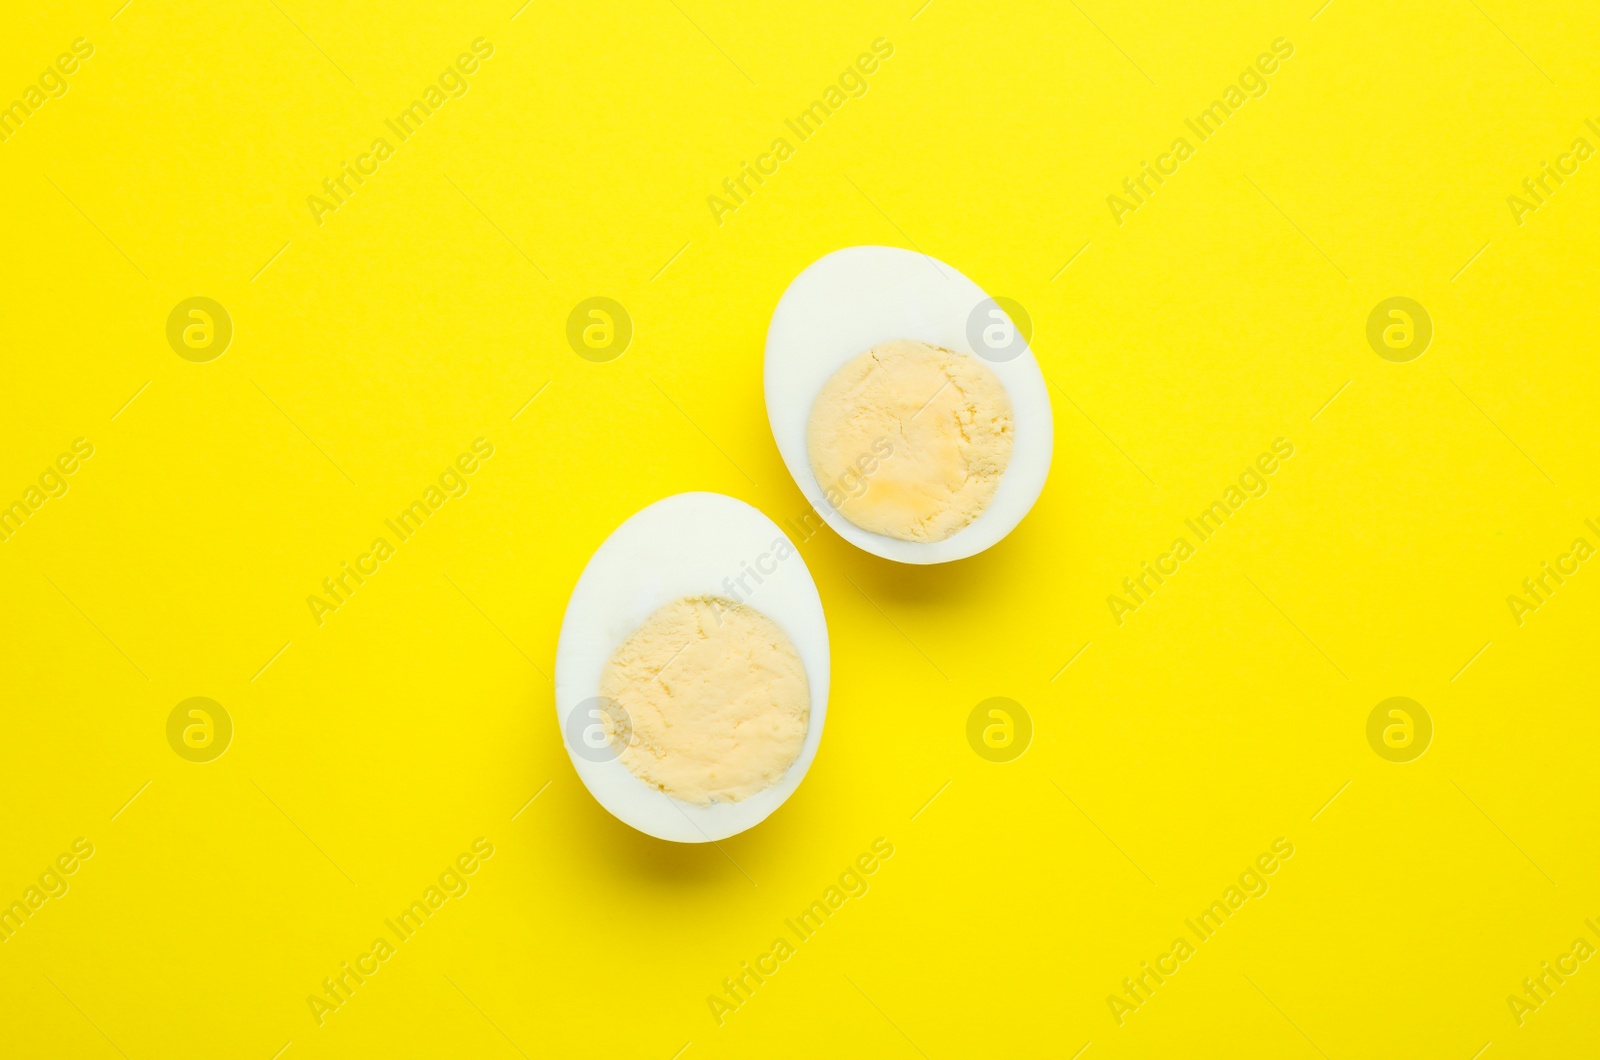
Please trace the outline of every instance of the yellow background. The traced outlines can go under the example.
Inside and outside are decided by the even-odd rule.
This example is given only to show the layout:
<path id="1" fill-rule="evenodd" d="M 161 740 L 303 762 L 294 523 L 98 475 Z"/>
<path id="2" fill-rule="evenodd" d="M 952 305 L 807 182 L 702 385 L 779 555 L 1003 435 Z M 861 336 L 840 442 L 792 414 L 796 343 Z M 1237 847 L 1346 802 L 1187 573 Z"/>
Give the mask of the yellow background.
<path id="1" fill-rule="evenodd" d="M 1596 272 L 1600 160 L 1589 161 L 1519 227 L 1505 200 L 1600 118 L 1599 30 L 1583 2 L 1300 3 L 991 5 L 962 0 L 840 6 L 707 3 L 370 5 L 259 0 L 223 5 L 110 0 L 4 12 L 0 102 L 17 96 L 79 36 L 95 54 L 1 147 L 0 500 L 13 501 L 79 436 L 96 452 L 0 551 L 5 699 L 0 900 L 10 904 L 80 835 L 97 851 L 0 951 L 6 1054 L 97 1057 L 978 1056 L 1572 1057 L 1597 1050 L 1600 965 L 1589 963 L 1519 1028 L 1505 999 L 1600 919 L 1594 762 L 1600 569 L 1592 560 L 1519 628 L 1505 599 L 1600 519 Z M 768 315 L 789 279 L 823 252 L 865 242 L 915 246 L 1028 308 L 1057 416 L 1053 474 L 1032 516 L 990 553 L 936 570 L 894 567 L 822 533 L 802 545 L 831 622 L 834 685 L 823 748 L 805 784 L 771 820 L 719 847 L 674 847 L 631 832 L 587 795 L 562 749 L 548 680 L 565 599 L 593 548 L 638 507 L 683 489 L 727 491 L 782 521 L 804 510 L 767 431 L 760 369 Z M 432 921 L 319 1027 L 305 1000 L 481 836 L 497 851 Z M 1281 435 L 1297 455 L 1121 627 L 1105 601 Z M 479 436 L 496 455 L 321 627 L 305 601 Z M 1223 930 L 1119 1027 L 1106 1002 L 1281 835 L 1297 852 Z M 1123 225 L 1105 200 L 1279 37 L 1294 56 Z M 305 202 L 479 36 L 494 57 L 320 227 Z M 705 202 L 880 36 L 893 58 L 721 226 Z M 721 1027 L 706 1001 L 881 836 L 896 854 Z M 1034 720 L 1033 746 L 1011 764 L 984 762 L 966 742 L 967 714 L 991 695 L 1015 698 Z M 591 364 L 566 345 L 566 314 L 595 294 L 626 305 L 637 333 L 620 360 Z M 1393 294 L 1424 304 L 1436 335 L 1420 360 L 1390 364 L 1366 344 L 1366 314 Z M 166 344 L 167 313 L 196 294 L 226 306 L 236 334 L 220 360 L 190 364 Z M 1364 736 L 1373 705 L 1403 694 L 1432 715 L 1433 746 L 1409 765 L 1381 760 Z M 237 726 L 225 755 L 196 765 L 168 747 L 166 716 L 191 695 L 215 698 Z"/>

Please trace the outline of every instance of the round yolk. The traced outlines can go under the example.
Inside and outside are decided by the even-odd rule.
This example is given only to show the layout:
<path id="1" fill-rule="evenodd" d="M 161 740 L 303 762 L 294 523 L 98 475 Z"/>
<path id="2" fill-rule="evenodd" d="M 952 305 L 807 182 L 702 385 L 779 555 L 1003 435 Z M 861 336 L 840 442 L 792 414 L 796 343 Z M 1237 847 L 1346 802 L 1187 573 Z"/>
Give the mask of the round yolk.
<path id="1" fill-rule="evenodd" d="M 811 468 L 828 504 L 861 529 L 906 541 L 937 542 L 952 536 L 975 520 L 992 500 L 1011 455 L 1014 430 L 1011 401 L 995 372 L 976 358 L 904 338 L 880 344 L 849 361 L 826 383 L 811 409 L 807 441 Z"/>
<path id="2" fill-rule="evenodd" d="M 611 745 L 620 748 L 620 761 L 642 781 L 676 799 L 701 805 L 742 799 L 773 785 L 799 757 L 808 731 L 810 692 L 804 666 L 792 642 L 777 624 L 753 607 L 716 596 L 683 597 L 660 608 L 615 650 L 602 675 L 600 693 L 608 702 L 602 718 Z"/>

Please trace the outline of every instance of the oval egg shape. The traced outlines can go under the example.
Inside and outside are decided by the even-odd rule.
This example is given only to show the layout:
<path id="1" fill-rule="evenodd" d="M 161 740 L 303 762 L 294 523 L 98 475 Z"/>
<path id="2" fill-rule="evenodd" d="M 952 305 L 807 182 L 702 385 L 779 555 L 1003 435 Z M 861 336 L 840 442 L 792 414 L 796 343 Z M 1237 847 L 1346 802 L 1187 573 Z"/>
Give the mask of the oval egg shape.
<path id="1" fill-rule="evenodd" d="M 828 632 L 818 590 L 799 552 L 779 528 L 758 509 L 724 494 L 693 492 L 671 496 L 647 506 L 622 523 L 594 552 L 571 594 L 560 631 L 555 662 L 555 706 L 563 740 L 577 772 L 595 799 L 618 819 L 644 833 L 673 842 L 700 843 L 721 840 L 753 827 L 775 811 L 800 784 L 817 753 L 826 716 L 830 669 Z M 701 805 L 676 799 L 638 778 L 596 734 L 602 675 L 614 651 L 661 608 L 682 597 L 719 596 L 756 609 L 776 624 L 791 641 L 803 666 L 810 694 L 808 726 L 799 755 L 775 783 L 744 798 Z"/>
<path id="2" fill-rule="evenodd" d="M 764 371 L 765 400 L 774 440 L 793 478 L 814 510 L 846 541 L 883 558 L 910 564 L 931 564 L 963 559 L 987 549 L 1009 534 L 1031 510 L 1047 480 L 1053 449 L 1053 413 L 1045 382 L 1030 348 L 1012 323 L 981 288 L 949 265 L 919 253 L 894 247 L 858 246 L 829 253 L 808 267 L 789 285 L 774 311 L 767 338 Z M 869 531 L 850 521 L 833 506 L 813 470 L 808 450 L 808 427 L 818 395 L 843 366 L 874 347 L 898 339 L 908 339 L 979 359 L 997 377 L 1012 405 L 1014 432 L 1009 460 L 991 499 L 972 521 L 941 541 L 911 541 Z M 974 351 L 971 335 L 1008 334 L 1014 337 L 1000 350 Z"/>

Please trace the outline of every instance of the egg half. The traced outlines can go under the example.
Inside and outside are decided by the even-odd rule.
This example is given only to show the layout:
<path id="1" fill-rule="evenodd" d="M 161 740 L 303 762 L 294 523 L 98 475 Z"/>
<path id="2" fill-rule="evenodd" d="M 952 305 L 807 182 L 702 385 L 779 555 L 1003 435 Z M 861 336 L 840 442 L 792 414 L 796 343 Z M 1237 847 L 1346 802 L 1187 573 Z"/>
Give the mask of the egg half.
<path id="1" fill-rule="evenodd" d="M 775 811 L 797 788 L 815 758 L 825 721 L 830 669 L 829 637 L 818 590 L 798 550 L 770 519 L 749 504 L 718 493 L 694 492 L 674 495 L 647 506 L 622 523 L 591 556 L 571 595 L 560 630 L 555 663 L 555 707 L 565 746 L 581 779 L 599 803 L 622 822 L 657 838 L 684 843 L 715 842 L 751 828 Z M 600 711 L 600 681 L 614 650 L 663 606 L 682 597 L 720 596 L 755 608 L 779 626 L 798 652 L 810 688 L 809 724 L 799 756 L 773 785 L 742 799 L 699 805 L 675 799 L 635 777 L 606 742 Z"/>
<path id="2" fill-rule="evenodd" d="M 789 285 L 774 311 L 767 338 L 764 371 L 765 400 L 774 440 L 788 469 L 813 509 L 845 540 L 880 557 L 908 564 L 942 563 L 972 556 L 999 542 L 1028 514 L 1044 487 L 1053 452 L 1053 413 L 1045 382 L 1023 333 L 983 290 L 953 267 L 923 254 L 894 247 L 862 246 L 831 252 L 808 267 Z M 824 386 L 845 364 L 875 346 L 896 339 L 909 339 L 976 357 L 997 376 L 1012 405 L 1014 434 L 1009 462 L 989 504 L 968 524 L 942 541 L 910 541 L 875 533 L 855 525 L 828 502 L 823 486 L 817 481 L 808 453 L 807 434 L 812 408 Z"/>

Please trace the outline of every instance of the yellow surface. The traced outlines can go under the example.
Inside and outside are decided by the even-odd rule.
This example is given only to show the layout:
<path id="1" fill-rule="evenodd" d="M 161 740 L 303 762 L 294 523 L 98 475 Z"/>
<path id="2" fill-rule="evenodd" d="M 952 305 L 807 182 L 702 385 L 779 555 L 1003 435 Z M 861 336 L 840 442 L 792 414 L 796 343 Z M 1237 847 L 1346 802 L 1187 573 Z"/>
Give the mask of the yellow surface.
<path id="1" fill-rule="evenodd" d="M 929 5 L 527 4 L 179 3 L 8 7 L 0 40 L 0 101 L 16 97 L 80 37 L 94 50 L 0 147 L 6 253 L 0 257 L 0 501 L 19 499 L 80 437 L 94 450 L 0 547 L 5 695 L 0 901 L 22 900 L 61 855 L 75 870 L 0 949 L 7 1056 L 248 1057 L 629 1056 L 1574 1057 L 1597 1049 L 1600 965 L 1588 962 L 1520 1025 L 1506 999 L 1600 923 L 1594 771 L 1600 570 L 1591 558 L 1519 625 L 1506 599 L 1600 523 L 1595 287 L 1600 160 L 1587 160 L 1526 211 L 1507 200 L 1600 123 L 1599 33 L 1589 4 L 1205 4 Z M 834 684 L 823 750 L 796 797 L 759 829 L 714 847 L 672 847 L 629 831 L 586 794 L 562 749 L 548 679 L 565 598 L 594 546 L 637 507 L 682 489 L 724 490 L 785 521 L 804 513 L 765 424 L 760 362 L 768 315 L 787 281 L 823 252 L 862 242 L 916 246 L 1026 307 L 1057 411 L 1054 474 L 1031 518 L 989 554 L 941 569 L 895 568 L 820 532 L 802 542 L 831 620 Z M 1107 1003 L 1282 836 L 1294 855 L 1121 1026 Z M 1119 626 L 1108 602 L 1281 437 L 1295 454 Z M 458 891 L 320 1026 L 307 1000 L 435 885 Z M 1177 160 L 1172 141 L 1280 37 L 1294 52 L 1212 137 Z M 635 333 L 620 359 L 579 358 L 566 340 L 568 312 L 593 295 L 625 305 Z M 1369 311 L 1396 295 L 1425 305 L 1435 330 L 1422 357 L 1398 364 L 1367 344 Z M 1382 759 L 1366 739 L 1373 707 L 1401 695 L 1427 710 L 1433 745 L 1409 764 Z M 494 50 L 409 138 L 377 161 L 372 142 L 479 37 Z M 168 314 L 192 296 L 226 307 L 232 345 L 204 364 L 168 345 Z M 973 708 L 1000 695 L 1028 712 L 1033 744 L 1011 762 L 968 734 Z M 787 127 L 881 37 L 894 52 L 803 143 Z M 179 757 L 189 716 L 168 717 L 192 696 L 215 701 L 232 721 L 231 747 L 209 763 Z M 870 886 L 802 942 L 787 925 L 865 855 Z M 707 999 L 787 936 L 792 953 L 720 1026 Z M 358 561 L 377 572 L 319 622 L 306 598 Z M 1107 203 L 1146 161 L 1178 168 L 1130 213 Z M 335 211 L 306 204 L 344 163 L 378 167 Z M 707 204 L 745 163 L 779 167 L 733 210 Z M 438 509 L 403 543 L 384 524 L 444 479 Z M 493 456 L 451 471 L 481 437 Z M 975 728 L 1003 746 L 1007 721 Z"/>

